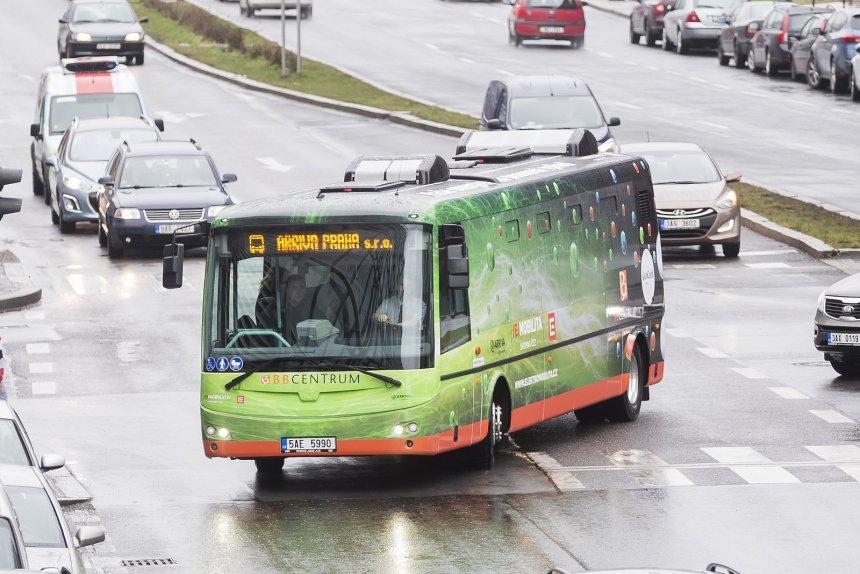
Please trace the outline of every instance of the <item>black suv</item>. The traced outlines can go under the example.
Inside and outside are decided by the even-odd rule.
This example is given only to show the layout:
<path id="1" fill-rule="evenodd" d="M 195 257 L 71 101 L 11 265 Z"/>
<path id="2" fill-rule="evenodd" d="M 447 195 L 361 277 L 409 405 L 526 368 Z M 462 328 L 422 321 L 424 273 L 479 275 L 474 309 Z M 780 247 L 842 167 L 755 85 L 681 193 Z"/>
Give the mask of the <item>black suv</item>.
<path id="1" fill-rule="evenodd" d="M 235 174 L 220 175 L 212 159 L 194 140 L 186 141 L 162 141 L 151 143 L 122 143 L 108 162 L 106 174 L 99 179 L 97 198 L 99 225 L 98 233 L 99 245 L 107 247 L 110 259 L 122 257 L 125 249 L 139 247 L 159 247 L 171 242 L 175 234 L 178 241 L 190 246 L 205 245 L 206 239 L 202 224 L 209 222 L 223 208 L 233 203 L 224 184 L 237 181 Z"/>
<path id="2" fill-rule="evenodd" d="M 798 37 L 801 30 L 808 20 L 819 14 L 832 12 L 834 8 L 827 6 L 800 6 L 789 3 L 776 3 L 770 13 L 764 18 L 761 28 L 757 30 L 751 41 L 747 61 L 748 68 L 753 72 L 760 72 L 763 68 L 767 76 L 772 76 L 776 74 L 782 69 L 787 69 L 790 59 L 790 51 L 792 40 Z"/>

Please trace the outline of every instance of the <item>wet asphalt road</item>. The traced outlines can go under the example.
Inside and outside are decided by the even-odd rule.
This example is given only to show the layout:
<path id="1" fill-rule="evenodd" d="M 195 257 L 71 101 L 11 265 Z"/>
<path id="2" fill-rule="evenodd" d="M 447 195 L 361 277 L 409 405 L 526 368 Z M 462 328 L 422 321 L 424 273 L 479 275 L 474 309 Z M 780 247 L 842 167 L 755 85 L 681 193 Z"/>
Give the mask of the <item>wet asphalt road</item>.
<path id="1" fill-rule="evenodd" d="M 542 572 L 557 564 L 572 572 L 630 565 L 699 568 L 712 561 L 726 562 L 744 573 L 855 572 L 860 555 L 855 542 L 860 508 L 860 382 L 836 376 L 812 346 L 811 322 L 817 293 L 844 274 L 776 242 L 745 232 L 741 257 L 735 261 L 693 250 L 666 250 L 664 269 L 667 293 L 667 374 L 633 425 L 579 425 L 571 415 L 516 434 L 492 473 L 464 473 L 448 459 L 405 460 L 372 458 L 289 461 L 281 480 L 259 481 L 250 462 L 204 459 L 198 429 L 199 327 L 203 262 L 199 250 L 188 259 L 183 290 L 162 291 L 158 254 L 138 251 L 119 263 L 109 261 L 90 228 L 62 237 L 50 223 L 47 208 L 29 192 L 27 134 L 40 68 L 53 63 L 53 21 L 45 22 L 44 8 L 22 5 L 14 23 L 0 20 L 0 95 L 0 165 L 25 167 L 25 182 L 2 193 L 25 198 L 23 212 L 0 221 L 0 247 L 13 250 L 44 293 L 40 306 L 0 316 L 0 332 L 11 367 L 6 387 L 40 451 L 64 453 L 73 472 L 93 496 L 91 503 L 69 509 L 70 521 L 101 521 L 109 536 L 88 558 L 105 572 L 383 572 L 387 573 Z M 234 192 L 244 200 L 338 178 L 347 160 L 357 153 L 448 151 L 451 139 L 251 94 L 184 71 L 150 53 L 145 67 L 135 69 L 150 106 L 166 118 L 169 137 L 193 136 L 210 150 L 222 170 L 240 174 Z M 122 559 L 175 559 L 173 566 L 121 567 Z"/>

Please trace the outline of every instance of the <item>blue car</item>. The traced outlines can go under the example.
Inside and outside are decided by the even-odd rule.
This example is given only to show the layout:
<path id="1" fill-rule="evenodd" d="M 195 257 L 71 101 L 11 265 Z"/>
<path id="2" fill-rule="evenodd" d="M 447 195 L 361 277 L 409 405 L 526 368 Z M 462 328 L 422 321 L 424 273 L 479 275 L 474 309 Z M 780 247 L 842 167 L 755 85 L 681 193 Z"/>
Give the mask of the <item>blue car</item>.
<path id="1" fill-rule="evenodd" d="M 98 236 L 100 246 L 107 247 L 110 259 L 121 258 L 127 248 L 161 247 L 172 242 L 175 234 L 178 241 L 188 246 L 202 246 L 207 242 L 203 227 L 223 208 L 233 203 L 224 184 L 237 181 L 235 174 L 220 175 L 210 155 L 192 140 L 182 142 L 170 141 L 137 144 L 124 142 L 117 149 L 109 161 L 106 173 L 98 182 L 97 200 L 99 221 Z"/>
<path id="2" fill-rule="evenodd" d="M 814 65 L 816 71 L 821 80 L 829 82 L 829 88 L 832 93 L 841 93 L 849 91 L 850 86 L 849 82 L 852 68 L 851 61 L 856 54 L 856 49 L 860 42 L 860 6 L 837 9 L 829 19 L 826 26 L 812 45 L 812 55 L 810 68 Z"/>

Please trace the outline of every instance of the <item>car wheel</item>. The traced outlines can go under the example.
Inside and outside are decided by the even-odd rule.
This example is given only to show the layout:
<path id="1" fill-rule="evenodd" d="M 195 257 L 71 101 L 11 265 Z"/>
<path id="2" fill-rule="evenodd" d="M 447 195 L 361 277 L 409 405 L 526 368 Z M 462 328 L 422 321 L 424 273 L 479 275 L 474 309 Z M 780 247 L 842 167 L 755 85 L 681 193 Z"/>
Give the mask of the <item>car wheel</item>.
<path id="1" fill-rule="evenodd" d="M 117 245 L 114 241 L 111 231 L 108 225 L 107 242 L 108 255 L 110 259 L 118 259 L 123 257 L 124 251 L 121 245 Z"/>
<path id="2" fill-rule="evenodd" d="M 721 40 L 718 44 L 717 56 L 720 66 L 728 66 L 731 57 L 725 54 L 723 48 Z"/>
<path id="3" fill-rule="evenodd" d="M 135 57 L 135 65 L 142 66 L 144 63 L 144 54 L 142 53 L 136 56 Z"/>
<path id="4" fill-rule="evenodd" d="M 835 60 L 831 60 L 830 67 L 830 89 L 831 93 L 836 94 L 841 93 L 845 91 L 844 80 L 840 78 L 837 72 L 835 64 Z"/>
<path id="5" fill-rule="evenodd" d="M 301 14 L 303 19 L 308 19 L 312 18 L 313 11 L 312 7 L 307 7 L 302 10 Z"/>
<path id="6" fill-rule="evenodd" d="M 578 38 L 570 40 L 570 48 L 573 49 L 579 49 L 583 47 L 584 45 L 584 37 L 580 38 Z"/>
<path id="7" fill-rule="evenodd" d="M 858 79 L 855 75 L 853 66 L 850 73 L 850 81 L 849 85 L 850 95 L 853 101 L 860 102 L 860 88 L 857 84 Z"/>
<path id="8" fill-rule="evenodd" d="M 743 68 L 746 63 L 746 59 L 741 53 L 739 45 L 735 42 L 733 46 L 733 51 L 734 67 L 737 69 Z"/>
<path id="9" fill-rule="evenodd" d="M 44 205 L 50 205 L 51 199 L 51 191 L 49 185 L 49 180 L 47 172 L 43 170 L 43 181 L 45 190 L 43 194 Z"/>
<path id="10" fill-rule="evenodd" d="M 107 237 L 102 226 L 101 220 L 99 220 L 97 233 L 98 235 L 98 242 L 100 247 L 106 247 L 108 242 Z"/>
<path id="11" fill-rule="evenodd" d="M 240 16 L 245 16 L 246 14 L 246 9 L 242 6 L 240 4 L 239 9 Z"/>
<path id="12" fill-rule="evenodd" d="M 814 61 L 814 58 L 810 57 L 810 59 L 807 65 L 806 80 L 809 87 L 813 89 L 817 89 L 821 88 L 821 78 Z"/>
<path id="13" fill-rule="evenodd" d="M 747 66 L 750 71 L 754 73 L 758 73 L 762 70 L 760 69 L 755 62 L 754 50 L 751 48 L 749 53 L 747 57 Z"/>
<path id="14" fill-rule="evenodd" d="M 860 362 L 839 361 L 831 357 L 827 357 L 833 369 L 842 376 L 851 377 L 860 377 Z"/>
<path id="15" fill-rule="evenodd" d="M 66 221 L 64 218 L 64 209 L 61 202 L 59 198 L 57 198 L 58 220 L 61 235 L 62 234 L 71 234 L 75 232 L 76 228 L 76 223 L 72 221 Z"/>
<path id="16" fill-rule="evenodd" d="M 57 225 L 60 221 L 60 217 L 58 213 L 54 209 L 53 204 L 50 208 L 50 212 L 51 220 L 52 224 Z"/>
<path id="17" fill-rule="evenodd" d="M 778 71 L 778 68 L 771 58 L 769 51 L 765 51 L 765 76 L 772 77 L 776 75 Z"/>
<path id="18" fill-rule="evenodd" d="M 472 470 L 490 470 L 494 466 L 496 446 L 500 443 L 504 435 L 504 421 L 507 420 L 504 406 L 499 393 L 494 393 L 493 398 L 490 404 L 488 416 L 489 418 L 488 431 L 485 437 L 478 443 L 464 449 L 463 455 L 466 467 Z"/>
<path id="19" fill-rule="evenodd" d="M 254 8 L 249 5 L 249 6 L 246 7 L 246 16 L 249 18 L 253 18 L 255 12 Z"/>
<path id="20" fill-rule="evenodd" d="M 640 42 L 641 35 L 635 32 L 633 25 L 632 19 L 631 18 L 629 30 L 630 43 L 638 45 Z"/>
<path id="21" fill-rule="evenodd" d="M 659 33 L 651 28 L 646 21 L 645 30 L 645 42 L 647 46 L 651 47 L 655 46 L 658 39 Z"/>
<path id="22" fill-rule="evenodd" d="M 730 258 L 734 258 L 738 257 L 740 250 L 741 244 L 739 241 L 735 243 L 726 243 L 722 244 L 722 252 L 725 257 Z"/>
<path id="23" fill-rule="evenodd" d="M 645 372 L 643 360 L 639 346 L 634 345 L 633 352 L 629 361 L 628 380 L 628 388 L 625 393 L 605 403 L 605 414 L 610 421 L 617 422 L 631 422 L 638 418 L 644 393 Z"/>
<path id="24" fill-rule="evenodd" d="M 688 53 L 688 49 L 686 45 L 683 40 L 682 30 L 679 28 L 677 33 L 676 54 L 683 55 Z"/>
<path id="25" fill-rule="evenodd" d="M 32 183 L 33 191 L 34 195 L 41 196 L 44 192 L 44 186 L 42 182 L 39 178 L 38 173 L 34 165 L 33 164 L 32 173 Z"/>
<path id="26" fill-rule="evenodd" d="M 667 33 L 665 27 L 662 32 L 662 48 L 663 50 L 668 51 L 673 47 L 670 41 L 669 41 Z"/>
<path id="27" fill-rule="evenodd" d="M 258 458 L 254 459 L 257 473 L 263 475 L 273 475 L 282 471 L 285 463 L 285 459 L 278 457 L 267 457 L 263 458 Z"/>

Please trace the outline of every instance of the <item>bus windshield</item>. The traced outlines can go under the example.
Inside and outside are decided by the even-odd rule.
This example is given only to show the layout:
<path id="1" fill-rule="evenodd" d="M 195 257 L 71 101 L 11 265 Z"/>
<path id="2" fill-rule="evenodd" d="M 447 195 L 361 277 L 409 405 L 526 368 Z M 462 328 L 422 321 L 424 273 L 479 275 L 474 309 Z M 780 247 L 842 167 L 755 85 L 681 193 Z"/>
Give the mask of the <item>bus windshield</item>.
<path id="1" fill-rule="evenodd" d="M 228 357 L 242 359 L 242 370 L 331 370 L 340 365 L 370 369 L 413 369 L 430 367 L 433 358 L 431 232 L 426 226 L 401 224 L 362 224 L 354 225 L 313 225 L 232 229 L 213 237 L 207 276 L 207 357 Z M 205 367 L 215 371 L 210 360 Z"/>

